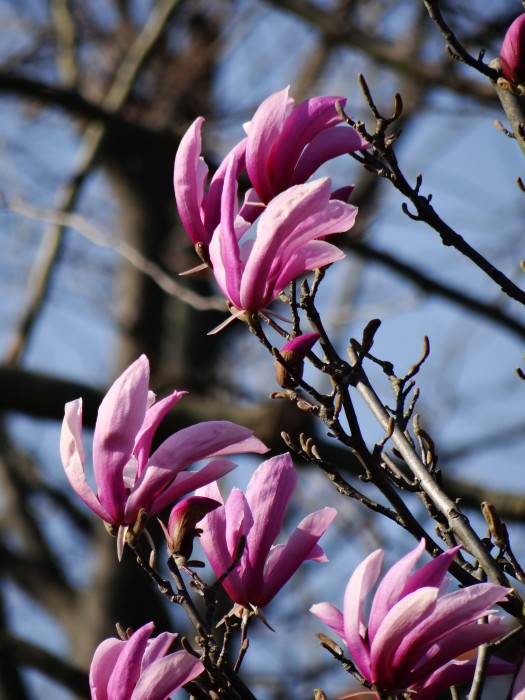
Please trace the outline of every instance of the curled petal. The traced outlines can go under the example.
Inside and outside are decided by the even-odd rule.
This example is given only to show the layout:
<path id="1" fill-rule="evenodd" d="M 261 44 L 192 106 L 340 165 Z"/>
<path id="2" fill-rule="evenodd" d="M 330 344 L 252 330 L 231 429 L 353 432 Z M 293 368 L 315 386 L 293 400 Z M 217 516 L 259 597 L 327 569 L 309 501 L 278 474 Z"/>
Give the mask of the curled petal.
<path id="1" fill-rule="evenodd" d="M 313 605 L 309 610 L 323 622 L 333 630 L 344 640 L 344 618 L 342 612 L 330 603 L 321 603 Z"/>
<path id="2" fill-rule="evenodd" d="M 186 651 L 178 651 L 159 659 L 145 669 L 140 678 L 129 700 L 164 700 L 177 690 L 201 674 L 204 670 L 204 665 L 197 659 Z"/>
<path id="3" fill-rule="evenodd" d="M 148 399 L 149 365 L 147 358 L 142 354 L 113 384 L 103 399 L 98 412 L 93 441 L 93 462 L 99 500 L 110 513 L 122 515 L 127 496 L 122 475 L 125 466 L 131 457 L 136 436 L 144 421 Z"/>
<path id="4" fill-rule="evenodd" d="M 268 557 L 267 570 L 264 577 L 265 581 L 264 591 L 258 603 L 263 606 L 273 598 L 297 570 L 303 561 L 312 558 L 319 560 L 327 560 L 320 554 L 317 542 L 329 526 L 337 514 L 336 509 L 328 507 L 304 517 L 285 546 L 274 548 Z"/>
<path id="5" fill-rule="evenodd" d="M 362 675 L 368 680 L 372 680 L 369 645 L 365 640 L 364 604 L 366 597 L 373 587 L 378 579 L 383 558 L 383 550 L 377 550 L 371 554 L 357 567 L 349 581 L 344 595 L 344 638 L 347 643 L 352 657 Z"/>
<path id="6" fill-rule="evenodd" d="M 97 515 L 110 524 L 117 524 L 117 522 L 102 505 L 88 483 L 85 475 L 84 464 L 85 459 L 82 441 L 82 400 L 79 399 L 66 404 L 60 439 L 60 449 L 62 461 L 68 480 L 75 491 L 80 497 Z"/>
<path id="7" fill-rule="evenodd" d="M 193 123 L 181 140 L 175 159 L 174 172 L 174 189 L 180 218 L 185 229 L 194 244 L 201 242 L 208 245 L 211 238 L 203 222 L 203 207 L 204 189 L 208 174 L 208 169 L 201 156 L 202 143 L 201 134 L 202 125 L 205 120 L 199 116 Z"/>

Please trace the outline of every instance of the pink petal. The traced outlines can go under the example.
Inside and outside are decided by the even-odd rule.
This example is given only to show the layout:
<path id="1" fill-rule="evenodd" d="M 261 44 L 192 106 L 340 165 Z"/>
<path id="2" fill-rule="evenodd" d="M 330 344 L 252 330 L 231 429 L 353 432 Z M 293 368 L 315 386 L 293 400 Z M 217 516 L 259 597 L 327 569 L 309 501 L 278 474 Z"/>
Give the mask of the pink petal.
<path id="1" fill-rule="evenodd" d="M 297 482 L 297 475 L 289 452 L 264 461 L 254 472 L 246 490 L 246 500 L 253 516 L 253 525 L 249 531 L 247 539 L 247 544 L 250 555 L 250 561 L 254 576 L 259 578 L 262 585 L 263 573 L 266 559 L 271 547 L 281 530 L 286 509 Z"/>
<path id="2" fill-rule="evenodd" d="M 151 465 L 147 467 L 139 485 L 128 497 L 125 514 L 129 522 L 134 522 L 140 508 L 145 508 L 151 516 L 155 515 L 164 508 L 171 505 L 183 496 L 200 487 L 220 478 L 238 466 L 234 462 L 224 460 L 214 460 L 196 471 L 176 473 L 172 470 Z"/>
<path id="3" fill-rule="evenodd" d="M 325 241 L 312 241 L 303 245 L 301 249 L 296 251 L 289 256 L 287 263 L 280 272 L 272 287 L 272 298 L 276 297 L 292 280 L 310 271 L 320 268 L 344 258 L 345 254 L 337 247 Z"/>
<path id="4" fill-rule="evenodd" d="M 160 423 L 169 411 L 187 392 L 183 391 L 174 391 L 172 395 L 168 396 L 151 406 L 146 412 L 145 418 L 140 430 L 137 435 L 135 445 L 133 450 L 138 462 L 138 475 L 139 477 L 148 460 L 153 439 L 156 431 Z"/>
<path id="5" fill-rule="evenodd" d="M 250 123 L 246 151 L 246 167 L 251 182 L 262 201 L 267 202 L 271 200 L 275 193 L 271 176 L 273 169 L 273 149 L 281 133 L 292 102 L 288 96 L 289 87 L 268 97 L 259 107 Z"/>
<path id="6" fill-rule="evenodd" d="M 93 441 L 93 460 L 99 500 L 110 513 L 123 513 L 123 506 L 126 500 L 126 493 L 123 478 L 123 470 L 131 456 L 136 437 L 144 420 L 148 398 L 149 362 L 143 354 L 113 384 L 102 401 L 98 413 Z"/>
<path id="7" fill-rule="evenodd" d="M 106 511 L 89 485 L 85 476 L 84 463 L 85 458 L 82 441 L 82 398 L 65 404 L 65 414 L 62 426 L 60 442 L 60 453 L 67 478 L 75 491 L 86 504 L 101 518 L 111 524 L 118 524 L 116 520 Z"/>
<path id="8" fill-rule="evenodd" d="M 243 426 L 227 421 L 207 421 L 184 428 L 166 439 L 150 458 L 149 464 L 170 470 L 175 474 L 197 461 L 205 458 L 249 451 L 260 453 L 268 451 L 266 446 L 259 440 L 253 436 L 253 431 Z"/>
<path id="9" fill-rule="evenodd" d="M 92 698 L 92 700 L 111 700 L 108 696 L 108 684 L 118 659 L 126 644 L 125 641 L 114 638 L 110 638 L 103 641 L 96 649 L 91 663 L 89 675 L 89 682 Z"/>
<path id="10" fill-rule="evenodd" d="M 210 258 L 217 283 L 226 297 L 237 307 L 239 301 L 239 292 L 243 267 L 240 256 L 237 233 L 235 227 L 235 221 L 237 214 L 237 181 L 235 177 L 236 167 L 234 161 L 230 160 L 227 167 L 221 201 L 221 223 L 218 229 L 218 235 L 213 236 L 209 250 Z"/>
<path id="11" fill-rule="evenodd" d="M 456 630 L 445 636 L 422 655 L 416 666 L 412 669 L 407 669 L 406 674 L 407 681 L 403 685 L 410 686 L 426 679 L 436 670 L 465 653 L 483 644 L 503 636 L 508 630 L 506 626 L 498 623 L 479 624 L 475 622 Z"/>
<path id="12" fill-rule="evenodd" d="M 290 180 L 290 186 L 306 182 L 322 164 L 343 154 L 365 149 L 371 145 L 352 128 L 347 126 L 328 129 L 317 134 L 306 147 L 299 159 Z"/>
<path id="13" fill-rule="evenodd" d="M 438 592 L 436 588 L 427 587 L 420 589 L 401 599 L 387 614 L 377 632 L 370 646 L 371 668 L 373 681 L 380 687 L 387 688 L 396 688 L 400 677 L 395 674 L 393 660 L 397 651 L 405 638 L 421 621 L 425 622 L 435 608 Z"/>
<path id="14" fill-rule="evenodd" d="M 456 546 L 442 553 L 429 562 L 409 577 L 403 591 L 404 596 L 416 589 L 425 586 L 431 586 L 441 588 L 444 577 L 455 555 L 462 547 Z"/>
<path id="15" fill-rule="evenodd" d="M 229 164 L 232 160 L 231 177 L 236 180 L 245 168 L 245 155 L 247 139 L 243 139 L 228 153 L 219 166 L 212 179 L 206 198 L 206 205 L 204 215 L 206 230 L 212 234 L 220 223 L 221 219 L 222 194 Z"/>
<path id="16" fill-rule="evenodd" d="M 176 633 L 162 632 L 154 638 L 150 640 L 147 646 L 142 659 L 141 669 L 142 671 L 158 659 L 166 655 L 170 649 L 178 635 Z"/>
<path id="17" fill-rule="evenodd" d="M 204 188 L 209 170 L 200 156 L 202 147 L 201 132 L 202 125 L 205 120 L 199 116 L 193 123 L 182 138 L 175 158 L 174 175 L 174 187 L 178 210 L 182 223 L 194 245 L 199 242 L 208 244 L 211 236 L 204 225 L 202 211 Z"/>
<path id="18" fill-rule="evenodd" d="M 344 621 L 343 614 L 334 605 L 325 602 L 313 605 L 309 610 L 323 622 L 333 630 L 343 639 L 345 639 L 344 628 Z"/>
<path id="19" fill-rule="evenodd" d="M 201 545 L 212 568 L 218 578 L 228 569 L 232 562 L 232 557 L 226 541 L 226 516 L 224 507 L 219 507 L 207 515 L 200 525 L 203 531 L 200 539 Z M 229 574 L 223 584 L 225 590 L 233 601 L 244 600 L 245 596 L 244 588 L 239 575 L 240 570 L 236 569 Z M 211 498 L 221 499 L 216 484 L 199 490 L 199 495 L 205 495 Z"/>
<path id="20" fill-rule="evenodd" d="M 399 600 L 403 595 L 403 591 L 410 574 L 425 550 L 425 541 L 423 538 L 414 549 L 393 565 L 385 575 L 379 585 L 373 600 L 369 617 L 368 630 L 370 642 L 373 640 L 379 627 L 390 610 Z M 415 589 L 421 587 L 416 585 Z"/>
<path id="21" fill-rule="evenodd" d="M 402 641 L 398 644 L 393 661 L 394 666 L 408 667 L 415 663 L 431 644 L 437 642 L 447 634 L 478 619 L 487 613 L 489 607 L 498 602 L 505 599 L 510 590 L 491 583 L 481 583 L 454 592 L 439 598 L 433 611 L 424 619 L 414 624 L 411 630 L 407 632 Z"/>
<path id="22" fill-rule="evenodd" d="M 154 629 L 154 622 L 149 622 L 134 632 L 130 638 L 125 644 L 116 662 L 107 687 L 109 700 L 129 700 L 140 675 L 142 659 L 144 653 L 149 639 Z"/>
<path id="23" fill-rule="evenodd" d="M 337 112 L 335 104 L 338 100 L 344 108 L 347 99 L 340 97 L 319 96 L 304 101 L 293 110 L 282 128 L 278 143 L 275 149 L 275 161 L 273 166 L 276 177 L 277 192 L 290 186 L 293 170 L 303 149 L 317 134 L 326 129 L 342 122 L 342 119 Z"/>
<path id="24" fill-rule="evenodd" d="M 362 675 L 368 680 L 372 681 L 369 646 L 365 639 L 366 629 L 364 619 L 363 610 L 366 597 L 375 584 L 379 576 L 384 553 L 379 549 L 371 554 L 356 568 L 347 585 L 344 598 L 344 637 L 347 643 L 352 658 Z"/>
<path id="25" fill-rule="evenodd" d="M 336 509 L 328 507 L 309 515 L 303 519 L 287 542 L 283 547 L 272 550 L 268 559 L 267 570 L 264 576 L 264 589 L 257 603 L 262 607 L 268 603 L 291 577 L 303 562 L 310 558 L 312 554 L 318 559 L 319 553 L 316 547 L 317 542 L 329 526 L 337 514 Z"/>
<path id="26" fill-rule="evenodd" d="M 198 676 L 204 671 L 204 665 L 197 659 L 186 651 L 178 651 L 157 660 L 143 672 L 129 700 L 165 700 L 178 689 Z"/>

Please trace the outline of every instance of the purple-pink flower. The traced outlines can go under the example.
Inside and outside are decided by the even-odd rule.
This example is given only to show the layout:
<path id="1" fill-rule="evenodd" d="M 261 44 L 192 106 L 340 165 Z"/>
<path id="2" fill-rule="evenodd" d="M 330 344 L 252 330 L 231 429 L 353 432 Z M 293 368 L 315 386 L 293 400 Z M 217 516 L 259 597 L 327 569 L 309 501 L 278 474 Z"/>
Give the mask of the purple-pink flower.
<path id="1" fill-rule="evenodd" d="M 186 393 L 177 391 L 155 403 L 155 395 L 149 391 L 149 362 L 143 354 L 113 384 L 100 405 L 93 438 L 93 467 L 97 493 L 90 486 L 85 474 L 85 458 L 82 440 L 82 400 L 78 399 L 66 404 L 60 444 L 62 461 L 68 478 L 73 488 L 86 504 L 107 523 L 120 529 L 119 552 L 120 557 L 127 528 L 135 523 L 142 509 L 152 516 L 193 490 L 223 476 L 236 466 L 232 461 L 217 458 L 193 473 L 187 470 L 193 463 L 206 458 L 245 452 L 265 453 L 267 449 L 248 428 L 226 421 L 209 421 L 185 428 L 170 436 L 150 455 L 153 438 L 160 423 L 167 413 Z"/>
<path id="2" fill-rule="evenodd" d="M 335 128 L 344 121 L 335 108 L 338 101 L 343 109 L 347 102 L 344 97 L 330 96 L 313 97 L 294 107 L 294 101 L 289 96 L 289 87 L 269 96 L 259 107 L 246 127 L 247 134 L 246 151 L 246 168 L 251 182 L 260 202 L 267 204 L 280 193 L 292 186 L 305 183 L 323 163 L 338 156 L 367 148 L 369 144 L 352 128 L 346 125 Z"/>
<path id="3" fill-rule="evenodd" d="M 295 107 L 287 88 L 271 95 L 257 109 L 252 119 L 245 126 L 248 135 L 237 144 L 224 159 L 208 184 L 208 167 L 201 155 L 202 149 L 201 129 L 205 119 L 198 117 L 183 137 L 176 155 L 174 169 L 174 184 L 175 196 L 181 221 L 193 243 L 208 246 L 216 229 L 221 221 L 221 200 L 228 163 L 233 162 L 233 178 L 237 179 L 246 170 L 253 187 L 247 194 L 246 202 L 241 211 L 243 219 L 251 223 L 260 216 L 272 199 L 294 185 L 304 184 L 322 164 L 338 156 L 367 148 L 369 144 L 352 128 L 341 124 L 343 120 L 335 108 L 338 101 L 343 108 L 347 99 L 331 96 L 322 96 L 309 99 Z M 333 193 L 331 197 L 346 201 L 353 188 L 349 185 Z"/>
<path id="4" fill-rule="evenodd" d="M 238 552 L 241 536 L 246 538 L 244 549 L 237 565 L 223 581 L 223 586 L 231 599 L 240 606 L 260 608 L 269 603 L 305 560 L 326 561 L 326 555 L 317 543 L 336 515 L 336 509 L 326 508 L 310 514 L 301 521 L 286 544 L 273 545 L 281 529 L 287 505 L 296 486 L 297 476 L 290 454 L 286 453 L 263 462 L 253 474 L 245 493 L 235 487 L 224 505 L 210 512 L 200 524 L 202 530 L 201 543 L 207 558 L 216 575 L 220 577 L 230 568 Z M 199 494 L 223 502 L 218 486 L 215 482 L 199 490 Z"/>
<path id="5" fill-rule="evenodd" d="M 186 651 L 168 653 L 173 642 L 177 635 L 165 632 L 150 640 L 155 624 L 150 622 L 134 632 L 127 641 L 114 638 L 106 639 L 96 649 L 90 669 L 89 680 L 92 700 L 167 700 L 172 693 L 204 672 L 204 665 L 197 659 Z"/>
<path id="6" fill-rule="evenodd" d="M 343 613 L 330 603 L 315 604 L 310 610 L 346 641 L 352 659 L 364 679 L 380 691 L 410 692 L 418 700 L 430 700 L 449 686 L 466 682 L 473 678 L 476 660 L 459 660 L 455 658 L 505 634 L 505 630 L 492 615 L 487 624 L 478 624 L 478 620 L 491 614 L 490 607 L 506 598 L 511 590 L 491 583 L 481 583 L 447 594 L 449 582 L 444 576 L 458 548 L 454 548 L 440 555 L 417 571 L 412 571 L 426 548 L 423 539 L 414 550 L 400 560 L 386 573 L 373 598 L 367 625 L 364 616 L 365 600 L 377 582 L 383 557 L 383 550 L 376 550 L 359 565 L 350 579 L 345 592 Z M 487 672 L 493 675 L 513 672 L 513 665 L 492 657 Z"/>
<path id="7" fill-rule="evenodd" d="M 516 18 L 512 23 L 507 31 L 500 52 L 500 59 L 501 65 L 505 78 L 512 83 L 518 85 L 522 84 L 525 85 L 525 13 Z"/>
<path id="8" fill-rule="evenodd" d="M 271 200 L 258 221 L 255 239 L 243 236 L 249 228 L 249 224 L 237 214 L 237 182 L 235 178 L 235 163 L 231 160 L 226 172 L 223 191 L 221 223 L 211 241 L 209 253 L 217 283 L 226 297 L 237 310 L 256 311 L 266 308 L 291 281 L 306 272 L 326 265 L 344 257 L 340 249 L 324 240 L 319 240 L 328 235 L 344 232 L 353 226 L 357 212 L 356 208 L 339 200 L 330 199 L 331 180 L 327 178 L 291 187 Z"/>

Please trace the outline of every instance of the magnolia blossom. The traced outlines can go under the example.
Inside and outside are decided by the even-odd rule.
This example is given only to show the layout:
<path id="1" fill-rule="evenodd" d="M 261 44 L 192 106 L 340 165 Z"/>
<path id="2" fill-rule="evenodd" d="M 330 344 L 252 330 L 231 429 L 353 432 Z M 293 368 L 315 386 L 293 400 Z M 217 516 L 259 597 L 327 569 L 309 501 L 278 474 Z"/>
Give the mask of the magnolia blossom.
<path id="1" fill-rule="evenodd" d="M 443 553 L 417 571 L 412 571 L 426 548 L 423 539 L 417 547 L 393 566 L 384 577 L 373 598 L 367 626 L 364 617 L 365 599 L 379 579 L 383 550 L 376 550 L 357 567 L 346 588 L 343 613 L 330 603 L 315 604 L 310 611 L 340 635 L 347 645 L 353 660 L 363 678 L 380 691 L 408 692 L 419 700 L 430 700 L 449 686 L 464 683 L 473 678 L 476 660 L 457 660 L 458 656 L 498 637 L 506 632 L 492 615 L 487 624 L 477 624 L 478 620 L 492 613 L 488 608 L 505 598 L 511 590 L 491 583 L 481 583 L 447 594 L 449 583 L 445 575 L 458 547 Z M 514 666 L 492 657 L 488 669 L 489 674 L 512 673 Z"/>
<path id="2" fill-rule="evenodd" d="M 286 453 L 263 462 L 253 474 L 245 493 L 235 488 L 223 505 L 209 513 L 199 525 L 202 529 L 201 544 L 208 560 L 216 575 L 220 577 L 230 568 L 240 550 L 240 542 L 242 535 L 246 538 L 244 548 L 237 564 L 222 583 L 231 600 L 241 606 L 263 607 L 271 600 L 305 560 L 327 561 L 325 554 L 317 543 L 336 515 L 336 509 L 325 508 L 309 515 L 302 520 L 286 544 L 272 545 L 281 530 L 286 508 L 296 485 L 297 477 L 290 455 Z M 215 483 L 199 490 L 199 494 L 223 503 L 218 487 Z"/>
<path id="3" fill-rule="evenodd" d="M 237 310 L 255 311 L 265 308 L 294 279 L 306 272 L 326 265 L 344 257 L 342 250 L 320 238 L 348 230 L 353 226 L 357 212 L 357 208 L 338 200 L 330 199 L 331 179 L 325 178 L 305 184 L 291 187 L 271 201 L 259 219 L 255 239 L 248 237 L 242 238 L 251 225 L 237 215 L 237 183 L 235 177 L 236 164 L 232 159 L 227 169 L 223 189 L 221 223 L 211 241 L 209 253 L 217 283 L 226 297 Z"/>
<path id="4" fill-rule="evenodd" d="M 197 659 L 186 651 L 168 653 L 176 634 L 163 632 L 154 639 L 150 639 L 155 624 L 151 621 L 133 633 L 127 641 L 111 638 L 103 641 L 95 651 L 90 670 L 89 679 L 92 700 L 167 700 L 172 693 L 204 672 L 204 665 Z"/>
<path id="5" fill-rule="evenodd" d="M 120 558 L 127 528 L 135 523 L 142 509 L 152 516 L 193 490 L 223 476 L 236 466 L 232 461 L 217 458 L 194 473 L 186 470 L 195 462 L 209 457 L 246 452 L 266 452 L 267 448 L 246 428 L 227 421 L 209 421 L 185 428 L 170 436 L 150 455 L 152 440 L 160 423 L 167 413 L 186 393 L 177 391 L 155 404 L 155 395 L 149 391 L 149 363 L 144 354 L 136 361 L 115 381 L 100 405 L 93 438 L 93 466 L 97 493 L 90 487 L 85 474 L 85 458 L 82 440 L 82 400 L 78 399 L 66 404 L 60 444 L 62 461 L 68 478 L 73 488 L 86 504 L 109 525 L 119 528 L 119 554 Z"/>
<path id="6" fill-rule="evenodd" d="M 521 14 L 517 19 L 512 22 L 505 36 L 500 53 L 500 59 L 501 65 L 505 78 L 516 85 L 525 84 L 525 14 Z"/>
<path id="7" fill-rule="evenodd" d="M 343 120 L 335 108 L 338 101 L 343 108 L 347 99 L 340 97 L 322 96 L 309 99 L 295 107 L 287 88 L 268 97 L 256 111 L 251 121 L 245 125 L 247 136 L 234 147 L 222 162 L 208 184 L 209 169 L 202 157 L 202 127 L 205 120 L 201 117 L 196 119 L 182 138 L 175 158 L 174 173 L 174 191 L 181 221 L 193 243 L 208 246 L 215 230 L 221 221 L 221 198 L 228 163 L 233 160 L 234 179 L 246 171 L 253 187 L 246 195 L 246 201 L 241 211 L 243 219 L 251 223 L 263 213 L 265 206 L 276 196 L 290 187 L 305 183 L 323 163 L 340 155 L 368 148 L 369 144 L 352 127 L 340 125 Z M 354 187 L 346 186 L 332 193 L 332 197 L 346 201 Z"/>
<path id="8" fill-rule="evenodd" d="M 251 182 L 260 202 L 267 204 L 276 196 L 288 188 L 306 182 L 323 163 L 338 156 L 367 148 L 369 144 L 350 126 L 335 127 L 343 121 L 336 108 L 337 101 L 344 108 L 346 101 L 344 97 L 330 96 L 313 97 L 294 107 L 294 101 L 289 96 L 289 87 L 273 94 L 263 102 L 245 128 L 248 135 L 246 145 L 246 168 Z M 345 191 L 340 197 L 346 199 L 349 192 Z M 254 197 L 247 197 L 253 201 Z"/>

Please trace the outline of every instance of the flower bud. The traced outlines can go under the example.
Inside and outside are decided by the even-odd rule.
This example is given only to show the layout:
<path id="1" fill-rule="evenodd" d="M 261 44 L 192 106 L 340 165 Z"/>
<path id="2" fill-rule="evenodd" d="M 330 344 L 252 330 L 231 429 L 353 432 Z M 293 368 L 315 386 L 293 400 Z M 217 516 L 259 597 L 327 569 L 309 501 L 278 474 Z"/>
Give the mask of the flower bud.
<path id="1" fill-rule="evenodd" d="M 286 361 L 294 375 L 298 379 L 302 378 L 304 361 L 306 355 L 317 341 L 320 337 L 320 333 L 309 333 L 297 336 L 285 344 L 280 352 L 282 358 Z M 294 389 L 297 383 L 285 367 L 276 359 L 274 365 L 276 380 L 281 387 L 288 389 Z"/>
<path id="2" fill-rule="evenodd" d="M 168 553 L 184 564 L 191 555 L 193 548 L 193 541 L 195 537 L 199 537 L 202 532 L 196 525 L 204 518 L 206 514 L 214 510 L 221 505 L 218 501 L 207 497 L 191 496 L 180 501 L 174 506 L 170 514 L 167 528 L 159 521 L 164 532 L 168 545 Z"/>
<path id="3" fill-rule="evenodd" d="M 500 60 L 503 73 L 506 79 L 515 85 L 520 86 L 525 86 L 525 14 L 522 14 L 511 24 L 505 36 L 500 53 Z"/>

